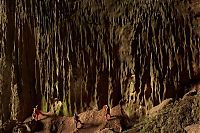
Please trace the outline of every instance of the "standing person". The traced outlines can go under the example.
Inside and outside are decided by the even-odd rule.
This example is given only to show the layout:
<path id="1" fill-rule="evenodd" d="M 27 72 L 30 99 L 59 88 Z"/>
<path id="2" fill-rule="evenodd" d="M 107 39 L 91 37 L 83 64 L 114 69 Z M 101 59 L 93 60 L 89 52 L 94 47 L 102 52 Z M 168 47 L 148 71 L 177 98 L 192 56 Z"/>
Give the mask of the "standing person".
<path id="1" fill-rule="evenodd" d="M 111 116 L 110 113 L 110 107 L 108 105 L 104 105 L 103 107 L 103 111 L 105 115 L 106 120 L 109 120 Z"/>
<path id="2" fill-rule="evenodd" d="M 62 104 L 61 100 L 60 102 L 58 98 L 51 98 L 51 109 L 52 113 L 57 114 L 55 115 L 59 115 L 61 110 Z"/>
<path id="3" fill-rule="evenodd" d="M 74 114 L 74 121 L 76 129 L 78 129 L 78 123 L 82 124 L 81 125 L 82 127 L 83 124 L 80 120 L 79 116 L 75 113 Z"/>
<path id="4" fill-rule="evenodd" d="M 35 105 L 37 106 L 33 109 L 32 118 L 33 120 L 38 121 L 39 120 L 38 117 L 41 113 L 42 116 L 44 114 L 38 109 L 38 105 Z"/>

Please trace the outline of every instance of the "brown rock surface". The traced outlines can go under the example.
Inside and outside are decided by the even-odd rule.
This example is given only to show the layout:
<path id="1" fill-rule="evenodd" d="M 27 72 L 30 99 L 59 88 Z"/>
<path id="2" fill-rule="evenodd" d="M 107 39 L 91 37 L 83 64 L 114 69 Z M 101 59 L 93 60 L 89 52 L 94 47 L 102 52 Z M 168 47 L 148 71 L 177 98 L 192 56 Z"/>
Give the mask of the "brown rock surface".
<path id="1" fill-rule="evenodd" d="M 102 131 L 98 131 L 95 133 L 115 133 L 115 132 L 108 128 L 103 129 Z"/>
<path id="2" fill-rule="evenodd" d="M 80 120 L 85 124 L 81 126 L 79 125 L 78 133 L 90 133 L 101 132 L 105 132 L 105 130 L 109 130 L 108 129 L 112 131 L 118 132 L 122 130 L 122 125 L 121 127 L 120 119 L 116 117 L 111 117 L 107 122 L 102 114 L 101 110 L 99 111 L 95 110 L 91 110 L 79 114 Z M 71 133 L 76 132 L 76 131 L 73 119 L 72 117 L 64 117 L 62 118 L 62 122 L 63 124 L 59 128 L 58 132 L 64 132 Z M 112 113 L 111 114 L 112 116 Z"/>
<path id="3" fill-rule="evenodd" d="M 198 124 L 195 124 L 188 126 L 183 129 L 185 129 L 187 133 L 200 133 L 200 125 Z"/>
<path id="4" fill-rule="evenodd" d="M 160 113 L 163 109 L 164 108 L 172 102 L 174 100 L 171 98 L 169 99 L 167 99 L 163 101 L 158 105 L 154 107 L 147 112 L 147 115 L 150 117 L 154 117 Z"/>
<path id="5" fill-rule="evenodd" d="M 199 125 L 195 123 L 199 123 L 200 115 L 200 105 L 199 107 L 200 99 L 200 94 L 199 94 L 192 96 L 188 96 L 184 98 L 177 100 L 174 102 L 172 102 L 160 111 L 160 113 L 155 117 L 144 117 L 139 120 L 138 123 L 133 124 L 133 126 L 129 131 L 128 129 L 127 133 L 147 133 L 163 133 L 167 132 L 172 133 L 176 133 L 180 132 L 181 133 L 185 133 L 187 129 L 187 131 L 199 131 Z"/>
<path id="6" fill-rule="evenodd" d="M 115 116 L 112 116 L 107 122 L 104 117 L 101 109 L 100 111 L 94 110 L 89 110 L 87 111 L 79 114 L 79 115 L 81 122 L 85 124 L 82 125 L 78 124 L 78 129 L 75 128 L 74 119 L 73 117 L 59 116 L 52 115 L 52 113 L 43 113 L 46 115 L 39 115 L 39 121 L 36 123 L 39 124 L 42 126 L 42 130 L 38 131 L 38 130 L 34 128 L 37 128 L 37 126 L 33 127 L 33 126 L 29 124 L 29 128 L 30 127 L 32 131 L 36 131 L 38 133 L 52 133 L 56 132 L 71 133 L 102 133 L 117 132 L 121 132 L 122 130 L 121 120 L 120 114 Z M 28 118 L 23 122 L 25 123 L 29 123 L 31 120 L 30 116 L 29 118 Z M 116 110 L 116 106 L 114 111 L 118 112 L 120 112 Z"/>
<path id="7" fill-rule="evenodd" d="M 200 125 L 198 124 L 195 124 L 188 126 L 183 129 L 185 129 L 187 133 L 200 133 Z"/>

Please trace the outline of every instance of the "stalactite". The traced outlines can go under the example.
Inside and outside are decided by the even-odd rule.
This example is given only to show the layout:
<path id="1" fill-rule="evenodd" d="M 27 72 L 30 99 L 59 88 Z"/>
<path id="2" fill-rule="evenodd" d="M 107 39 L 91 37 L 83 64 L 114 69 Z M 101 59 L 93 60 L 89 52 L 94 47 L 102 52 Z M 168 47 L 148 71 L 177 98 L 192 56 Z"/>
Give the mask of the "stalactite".
<path id="1" fill-rule="evenodd" d="M 8 39 L 7 38 L 6 34 L 7 26 L 7 21 L 6 10 L 6 6 L 4 2 L 5 1 L 0 1 L 0 10 L 1 14 L 0 19 L 0 23 L 1 27 L 0 32 L 1 35 L 0 40 L 0 126 L 2 126 L 3 122 L 5 122 L 7 118 L 6 119 L 7 115 L 8 114 L 4 114 L 6 108 L 5 107 L 7 103 L 3 103 L 4 97 L 3 99 L 4 94 L 3 93 L 9 92 L 4 87 L 6 84 L 4 82 L 5 80 L 3 76 L 5 74 L 6 68 L 6 64 L 5 60 L 6 56 L 5 51 L 5 44 L 4 40 Z"/>

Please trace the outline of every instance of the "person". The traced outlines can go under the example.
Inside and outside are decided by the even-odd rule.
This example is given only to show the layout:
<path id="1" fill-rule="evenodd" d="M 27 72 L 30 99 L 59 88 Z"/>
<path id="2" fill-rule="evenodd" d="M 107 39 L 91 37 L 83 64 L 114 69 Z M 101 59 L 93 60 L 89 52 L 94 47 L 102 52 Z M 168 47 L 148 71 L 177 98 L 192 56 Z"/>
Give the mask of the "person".
<path id="1" fill-rule="evenodd" d="M 40 114 L 43 115 L 43 113 L 38 109 L 38 105 L 35 105 L 37 106 L 33 109 L 32 118 L 33 120 L 38 121 L 39 120 L 39 116 Z"/>
<path id="2" fill-rule="evenodd" d="M 80 120 L 78 115 L 76 114 L 78 113 L 74 113 L 74 121 L 76 129 L 78 129 L 78 123 L 82 124 L 81 125 L 82 127 L 83 124 Z"/>
<path id="3" fill-rule="evenodd" d="M 51 98 L 51 109 L 52 113 L 57 114 L 55 115 L 59 115 L 62 105 L 62 104 L 61 100 L 60 102 L 58 98 Z"/>
<path id="4" fill-rule="evenodd" d="M 104 105 L 103 107 L 103 111 L 105 115 L 106 120 L 109 120 L 111 116 L 110 113 L 110 107 L 108 105 Z"/>

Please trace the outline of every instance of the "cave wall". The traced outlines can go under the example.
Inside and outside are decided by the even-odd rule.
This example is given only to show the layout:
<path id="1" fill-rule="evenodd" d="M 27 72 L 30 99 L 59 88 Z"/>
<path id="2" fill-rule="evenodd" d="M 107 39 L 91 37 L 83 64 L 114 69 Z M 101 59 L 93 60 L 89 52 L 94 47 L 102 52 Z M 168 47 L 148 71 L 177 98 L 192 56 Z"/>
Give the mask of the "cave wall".
<path id="1" fill-rule="evenodd" d="M 116 106 L 121 98 L 136 102 L 150 108 L 165 99 L 170 97 L 177 98 L 183 95 L 187 86 L 199 80 L 199 61 L 200 57 L 199 42 L 199 38 L 193 30 L 193 21 L 195 13 L 190 10 L 190 1 L 168 0 L 161 1 L 157 0 L 134 0 L 136 1 L 126 0 L 122 1 L 116 0 L 89 1 L 85 0 L 80 1 L 70 0 L 47 0 L 43 1 L 39 0 L 1 0 L 1 8 L 3 14 L 0 18 L 2 27 L 1 32 L 1 58 L 6 65 L 8 72 L 3 78 L 6 78 L 7 84 L 1 91 L 1 99 L 3 94 L 11 96 L 12 98 L 4 100 L 6 107 L 3 106 L 2 117 L 6 110 L 13 113 L 4 116 L 6 120 L 10 117 L 17 119 L 23 119 L 29 115 L 33 106 L 39 104 L 44 111 L 48 111 L 50 107 L 50 102 L 52 98 L 58 97 L 63 103 L 63 114 L 70 115 L 75 111 L 83 111 L 90 107 L 96 107 L 100 108 L 105 104 Z M 8 104 L 12 99 L 19 102 L 12 102 Z M 1 68 L 4 73 L 5 68 Z M 2 91 L 5 90 L 10 93 Z"/>

